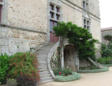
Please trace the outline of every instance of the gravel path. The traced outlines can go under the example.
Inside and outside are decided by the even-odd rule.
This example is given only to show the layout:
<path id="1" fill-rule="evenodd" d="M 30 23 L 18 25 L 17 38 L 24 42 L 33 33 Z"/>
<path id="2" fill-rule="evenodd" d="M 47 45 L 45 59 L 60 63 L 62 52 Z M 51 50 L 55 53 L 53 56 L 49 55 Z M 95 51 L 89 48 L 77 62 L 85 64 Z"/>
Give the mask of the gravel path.
<path id="1" fill-rule="evenodd" d="M 112 68 L 111 66 L 110 71 L 101 73 L 93 73 L 85 74 L 81 74 L 81 79 L 76 81 L 68 82 L 52 82 L 40 85 L 41 86 L 112 86 Z"/>

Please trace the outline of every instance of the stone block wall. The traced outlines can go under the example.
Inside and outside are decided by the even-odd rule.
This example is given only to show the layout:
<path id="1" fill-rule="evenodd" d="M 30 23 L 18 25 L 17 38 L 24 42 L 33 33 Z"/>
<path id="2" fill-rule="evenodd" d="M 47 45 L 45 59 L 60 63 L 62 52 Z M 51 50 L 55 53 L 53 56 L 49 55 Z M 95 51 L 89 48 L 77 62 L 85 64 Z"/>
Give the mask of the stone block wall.
<path id="1" fill-rule="evenodd" d="M 47 38 L 47 35 L 45 34 L 41 34 L 34 32 L 23 31 L 21 30 L 13 29 L 6 27 L 0 27 L 0 34 L 1 32 L 0 37 L 0 53 L 8 53 L 9 55 L 13 54 L 17 52 L 24 52 L 32 50 L 30 49 L 35 49 L 36 47 L 40 47 L 40 44 L 44 43 Z"/>
<path id="2" fill-rule="evenodd" d="M 4 4 L 8 3 L 6 7 L 7 7 L 7 9 L 5 13 L 9 13 L 7 14 L 7 18 L 4 20 L 8 20 L 5 22 L 5 26 L 1 25 L 0 28 L 0 53 L 8 53 L 9 55 L 13 54 L 17 52 L 25 52 L 40 46 L 40 44 L 42 44 L 48 41 L 47 35 L 48 29 L 48 5 L 47 0 L 39 0 L 41 1 L 35 0 L 5 0 L 8 1 Z"/>
<path id="3" fill-rule="evenodd" d="M 62 20 L 66 22 L 71 22 L 78 25 L 78 26 L 82 26 L 83 25 L 82 18 L 82 11 L 78 8 L 69 3 L 65 1 L 63 1 L 62 6 L 62 12 L 63 16 L 62 14 Z M 80 2 L 79 4 L 81 4 Z M 79 1 L 80 1 L 81 0 L 79 0 Z M 77 1 L 77 3 L 78 3 L 78 2 Z"/>
<path id="4" fill-rule="evenodd" d="M 48 20 L 48 13 L 47 15 L 48 11 L 47 0 L 32 0 L 34 1 L 30 0 L 12 0 L 8 1 L 8 21 L 9 25 L 12 25 L 18 27 L 26 28 L 28 29 L 40 31 L 47 32 Z"/>
<path id="5" fill-rule="evenodd" d="M 8 4 L 6 5 L 7 9 L 5 13 L 7 13 L 7 16 L 5 20 L 8 20 L 4 23 L 6 24 L 5 27 L 3 26 L 0 27 L 0 53 L 2 53 L 6 52 L 10 54 L 11 53 L 26 51 L 27 51 L 38 46 L 43 43 L 47 42 L 49 37 L 49 23 L 48 0 L 10 0 L 6 0 Z M 62 20 L 66 22 L 68 22 L 70 21 L 77 25 L 82 27 L 83 25 L 83 15 L 82 4 L 82 0 L 68 0 L 72 2 L 72 4 L 68 2 L 67 1 L 67 0 L 63 0 L 59 2 L 61 2 Z M 91 15 L 90 13 L 91 19 L 91 30 L 90 30 L 93 35 L 94 38 L 99 40 L 100 41 L 101 41 L 100 26 L 100 19 L 95 17 L 95 16 L 99 17 L 99 9 L 97 9 L 99 5 L 99 4 L 98 0 L 89 0 L 90 5 L 89 9 L 90 7 L 89 11 L 95 15 Z M 55 1 L 57 0 L 53 0 Z"/>

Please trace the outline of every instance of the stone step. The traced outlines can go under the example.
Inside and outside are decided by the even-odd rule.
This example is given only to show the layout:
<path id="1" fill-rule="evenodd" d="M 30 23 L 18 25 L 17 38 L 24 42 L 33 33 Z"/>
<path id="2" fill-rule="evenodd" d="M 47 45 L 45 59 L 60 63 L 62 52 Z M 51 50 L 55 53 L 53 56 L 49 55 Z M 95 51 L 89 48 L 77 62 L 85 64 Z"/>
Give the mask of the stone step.
<path id="1" fill-rule="evenodd" d="M 38 62 L 41 61 L 47 61 L 47 58 L 38 58 Z"/>
<path id="2" fill-rule="evenodd" d="M 47 55 L 41 54 L 43 55 L 38 55 L 37 58 L 47 58 L 49 56 Z"/>
<path id="3" fill-rule="evenodd" d="M 48 70 L 48 67 L 46 66 L 39 66 L 38 69 L 42 70 L 45 69 L 43 70 Z"/>
<path id="4" fill-rule="evenodd" d="M 51 80 L 40 81 L 40 85 L 48 82 L 52 82 L 53 80 L 54 79 L 49 79 Z"/>
<path id="5" fill-rule="evenodd" d="M 52 77 L 43 77 L 45 78 L 40 78 L 40 81 L 43 82 L 47 81 L 48 80 L 52 80 Z"/>
<path id="6" fill-rule="evenodd" d="M 42 74 L 44 75 L 40 75 L 40 77 L 46 77 L 44 76 L 51 77 L 51 75 L 49 74 Z"/>
<path id="7" fill-rule="evenodd" d="M 45 83 L 48 82 L 53 81 L 52 77 L 48 69 L 48 63 L 47 65 L 48 55 L 50 51 L 50 50 L 54 44 L 50 44 L 49 42 L 49 45 L 47 45 L 38 50 L 37 55 L 38 60 L 39 64 L 39 68 L 38 66 L 40 73 L 39 71 L 40 75 L 40 81 L 41 83 Z"/>
<path id="8" fill-rule="evenodd" d="M 37 56 L 41 54 L 42 55 L 43 54 L 44 55 L 48 55 L 49 51 L 48 53 L 49 48 L 47 51 L 42 50 L 38 52 Z"/>
<path id="9" fill-rule="evenodd" d="M 46 74 L 50 74 L 49 71 L 42 71 L 44 72 L 40 72 L 40 75 Z"/>

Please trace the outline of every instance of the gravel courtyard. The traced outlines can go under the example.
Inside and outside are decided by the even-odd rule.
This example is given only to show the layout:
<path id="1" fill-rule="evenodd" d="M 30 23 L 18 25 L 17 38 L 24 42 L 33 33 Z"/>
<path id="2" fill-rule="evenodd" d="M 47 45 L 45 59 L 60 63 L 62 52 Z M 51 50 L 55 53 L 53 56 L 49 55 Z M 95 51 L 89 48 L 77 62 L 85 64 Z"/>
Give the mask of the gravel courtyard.
<path id="1" fill-rule="evenodd" d="M 111 66 L 110 71 L 101 73 L 93 73 L 85 74 L 81 74 L 81 79 L 76 81 L 68 82 L 52 82 L 40 85 L 41 86 L 112 86 L 112 68 Z"/>

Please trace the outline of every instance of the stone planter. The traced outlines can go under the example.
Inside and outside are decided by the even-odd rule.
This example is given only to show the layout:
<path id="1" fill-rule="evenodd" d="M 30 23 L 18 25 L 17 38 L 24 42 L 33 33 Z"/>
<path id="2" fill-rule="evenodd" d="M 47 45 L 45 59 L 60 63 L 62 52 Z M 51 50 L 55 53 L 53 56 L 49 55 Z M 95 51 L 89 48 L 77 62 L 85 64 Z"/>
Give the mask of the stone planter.
<path id="1" fill-rule="evenodd" d="M 20 86 L 38 86 L 37 81 L 37 80 L 29 78 L 31 77 L 24 76 L 20 76 L 18 77 L 17 78 L 17 85 Z"/>
<path id="2" fill-rule="evenodd" d="M 7 82 L 7 86 L 17 86 L 17 84 L 16 80 L 12 79 L 8 79 Z"/>

